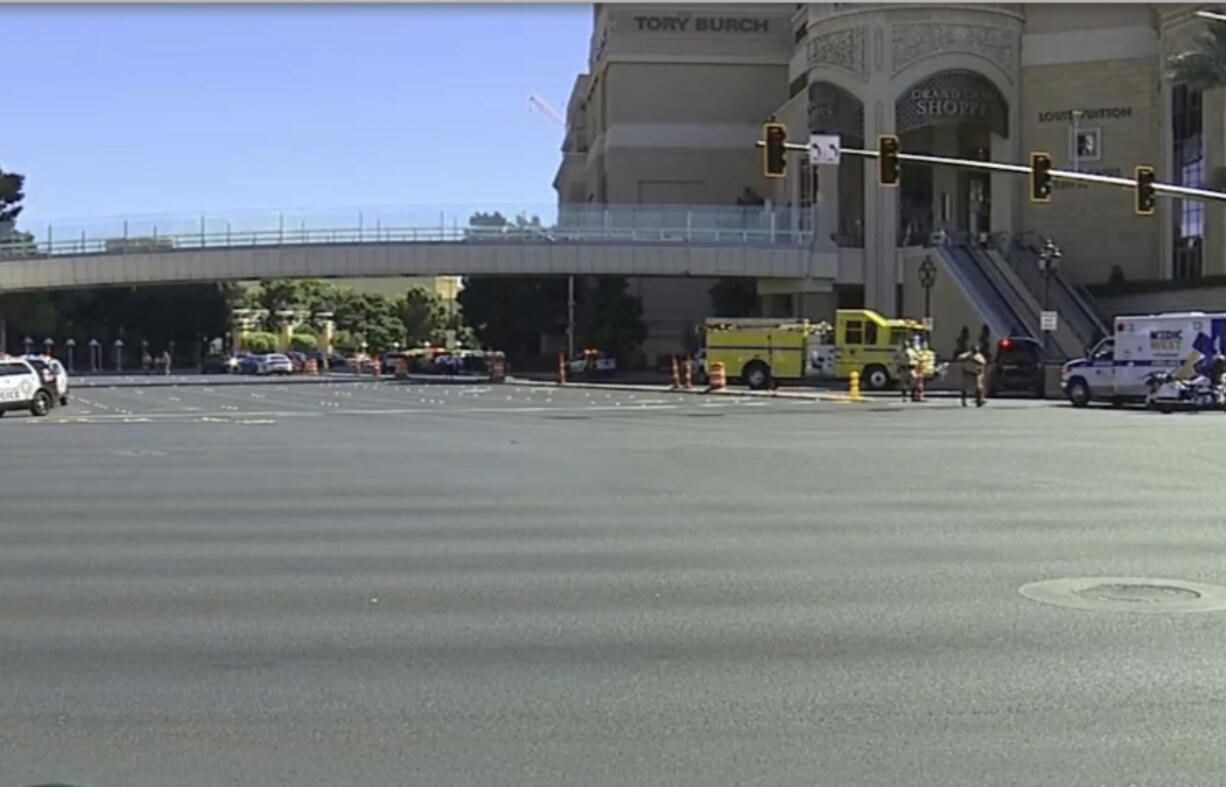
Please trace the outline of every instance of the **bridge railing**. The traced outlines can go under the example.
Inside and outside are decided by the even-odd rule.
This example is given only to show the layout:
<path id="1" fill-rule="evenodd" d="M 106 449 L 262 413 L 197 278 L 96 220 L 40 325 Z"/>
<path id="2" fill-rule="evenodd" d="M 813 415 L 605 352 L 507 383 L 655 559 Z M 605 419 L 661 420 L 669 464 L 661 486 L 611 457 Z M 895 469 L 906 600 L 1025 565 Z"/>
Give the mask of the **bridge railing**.
<path id="1" fill-rule="evenodd" d="M 812 236 L 793 209 L 711 205 L 593 205 L 561 206 L 556 219 L 547 224 L 534 217 L 501 224 L 487 215 L 473 215 L 462 224 L 456 219 L 448 226 L 445 215 L 435 224 L 388 224 L 380 213 L 371 221 L 360 214 L 347 225 L 333 215 L 324 219 L 281 214 L 233 217 L 205 216 L 189 219 L 179 216 L 89 222 L 78 227 L 50 226 L 42 236 L 18 232 L 0 242 L 0 259 L 89 254 L 134 254 L 174 250 L 322 244 L 387 243 L 498 243 L 502 244 L 649 243 L 798 246 L 810 243 Z"/>

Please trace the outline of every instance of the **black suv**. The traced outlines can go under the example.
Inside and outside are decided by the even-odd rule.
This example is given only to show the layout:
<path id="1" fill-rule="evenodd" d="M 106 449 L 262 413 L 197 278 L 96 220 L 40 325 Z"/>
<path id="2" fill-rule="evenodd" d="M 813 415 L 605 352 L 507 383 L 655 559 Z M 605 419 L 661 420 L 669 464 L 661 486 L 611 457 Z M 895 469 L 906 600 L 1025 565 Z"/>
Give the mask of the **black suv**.
<path id="1" fill-rule="evenodd" d="M 989 368 L 987 382 L 989 396 L 994 397 L 1001 393 L 1023 392 L 1038 396 L 1042 390 L 1043 350 L 1041 342 L 1029 337 L 1007 337 L 998 340 L 995 353 Z"/>

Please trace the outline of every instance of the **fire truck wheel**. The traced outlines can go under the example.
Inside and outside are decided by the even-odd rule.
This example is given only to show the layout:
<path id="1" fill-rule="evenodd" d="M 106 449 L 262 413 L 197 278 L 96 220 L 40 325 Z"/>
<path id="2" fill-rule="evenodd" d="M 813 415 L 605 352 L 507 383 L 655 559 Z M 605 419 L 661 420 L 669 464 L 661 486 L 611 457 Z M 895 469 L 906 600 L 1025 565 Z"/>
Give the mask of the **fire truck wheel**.
<path id="1" fill-rule="evenodd" d="M 879 365 L 872 365 L 865 368 L 863 375 L 863 385 L 868 390 L 883 390 L 889 385 L 890 379 L 889 375 L 885 368 Z"/>
<path id="2" fill-rule="evenodd" d="M 742 371 L 742 379 L 748 387 L 754 390 L 761 390 L 766 388 L 770 379 L 770 369 L 768 365 L 760 361 L 753 361 L 746 365 Z"/>

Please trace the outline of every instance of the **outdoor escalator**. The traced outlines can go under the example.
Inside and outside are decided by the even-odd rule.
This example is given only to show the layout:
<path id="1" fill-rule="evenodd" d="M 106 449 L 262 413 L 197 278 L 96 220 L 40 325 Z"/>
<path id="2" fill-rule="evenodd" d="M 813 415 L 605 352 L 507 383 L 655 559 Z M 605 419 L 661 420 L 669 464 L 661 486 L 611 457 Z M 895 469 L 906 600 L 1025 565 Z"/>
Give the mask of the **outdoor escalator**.
<path id="1" fill-rule="evenodd" d="M 1045 239 L 1032 232 L 1010 238 L 996 238 L 992 254 L 1008 266 L 1039 302 L 1045 298 L 1049 308 L 1057 312 L 1062 323 L 1068 327 L 1079 345 L 1077 352 L 1089 348 L 1110 333 L 1109 320 L 1098 310 L 1092 298 L 1057 269 L 1050 275 L 1050 281 L 1045 282 L 1040 257 Z"/>
<path id="2" fill-rule="evenodd" d="M 965 293 L 993 335 L 998 337 L 1011 336 L 1038 339 L 1038 315 L 1031 314 L 1023 299 L 1013 292 L 1011 286 L 993 269 L 991 260 L 980 259 L 982 253 L 967 244 L 939 246 L 937 250 L 947 268 Z"/>

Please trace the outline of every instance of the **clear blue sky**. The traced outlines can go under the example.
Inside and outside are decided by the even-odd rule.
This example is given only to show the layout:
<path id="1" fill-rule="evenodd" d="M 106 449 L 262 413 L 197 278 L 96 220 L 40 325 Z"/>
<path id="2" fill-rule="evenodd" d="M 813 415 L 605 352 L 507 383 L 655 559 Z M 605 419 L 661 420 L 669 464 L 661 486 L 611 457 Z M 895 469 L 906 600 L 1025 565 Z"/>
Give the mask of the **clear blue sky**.
<path id="1" fill-rule="evenodd" d="M 554 203 L 551 181 L 560 160 L 561 127 L 529 106 L 528 95 L 537 93 L 562 114 L 575 76 L 585 69 L 591 26 L 591 5 L 256 5 L 4 6 L 3 37 L 8 76 L 0 132 L 0 168 L 26 174 L 26 207 L 18 226 L 40 233 L 48 222 L 149 213 L 219 214 L 229 210 L 397 205 L 529 208 Z"/>

